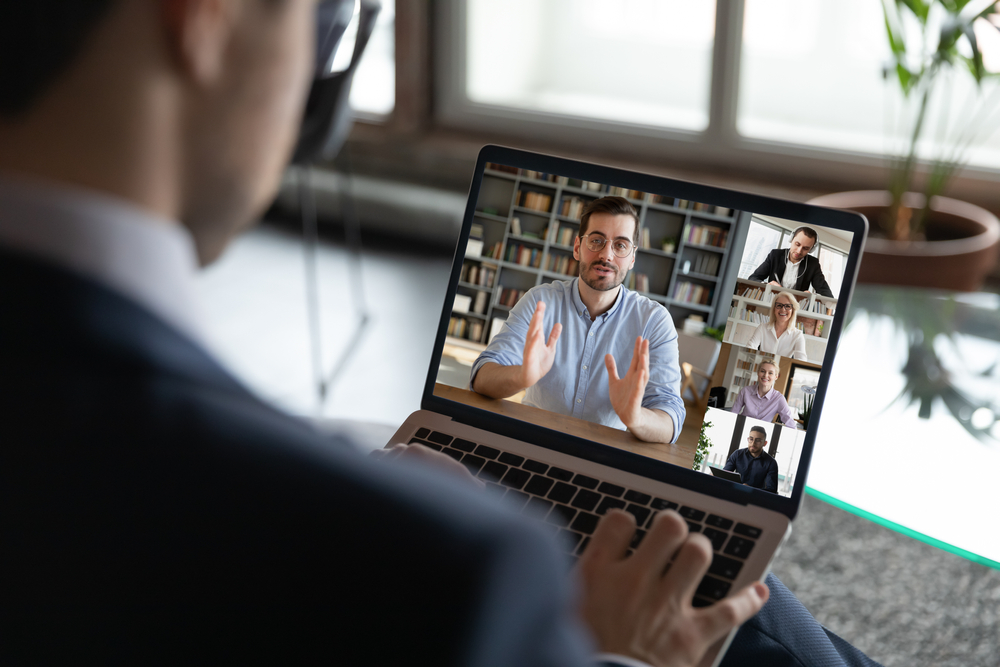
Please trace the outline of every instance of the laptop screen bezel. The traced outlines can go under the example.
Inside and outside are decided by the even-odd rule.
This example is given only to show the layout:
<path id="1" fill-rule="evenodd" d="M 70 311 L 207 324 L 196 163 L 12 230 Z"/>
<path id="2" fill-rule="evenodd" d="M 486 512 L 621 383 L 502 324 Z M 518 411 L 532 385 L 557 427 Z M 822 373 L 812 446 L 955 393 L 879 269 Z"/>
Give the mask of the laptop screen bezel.
<path id="1" fill-rule="evenodd" d="M 488 144 L 480 150 L 458 240 L 421 403 L 423 409 L 446 415 L 458 422 L 652 479 L 739 503 L 764 507 L 795 518 L 804 492 L 816 436 L 821 424 L 831 367 L 844 325 L 868 228 L 867 220 L 860 214 L 810 205 L 586 162 Z M 792 493 L 787 497 L 736 484 L 661 461 L 439 397 L 434 391 L 462 266 L 487 163 L 493 163 L 647 192 L 795 221 L 803 225 L 832 228 L 853 233 L 836 314 L 830 330 L 809 428 L 805 433 Z M 746 232 L 744 227 L 732 244 L 743 244 Z"/>

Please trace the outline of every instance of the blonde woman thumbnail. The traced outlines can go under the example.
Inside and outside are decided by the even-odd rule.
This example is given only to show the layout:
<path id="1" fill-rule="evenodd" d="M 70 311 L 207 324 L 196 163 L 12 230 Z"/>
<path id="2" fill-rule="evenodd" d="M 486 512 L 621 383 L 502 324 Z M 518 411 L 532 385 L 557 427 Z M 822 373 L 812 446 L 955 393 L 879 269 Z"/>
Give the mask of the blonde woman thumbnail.
<path id="1" fill-rule="evenodd" d="M 800 360 L 806 360 L 806 350 L 804 334 L 796 328 L 797 316 L 799 306 L 793 295 L 785 291 L 778 291 L 772 301 L 769 320 L 760 324 L 756 329 L 746 344 L 747 348 Z"/>

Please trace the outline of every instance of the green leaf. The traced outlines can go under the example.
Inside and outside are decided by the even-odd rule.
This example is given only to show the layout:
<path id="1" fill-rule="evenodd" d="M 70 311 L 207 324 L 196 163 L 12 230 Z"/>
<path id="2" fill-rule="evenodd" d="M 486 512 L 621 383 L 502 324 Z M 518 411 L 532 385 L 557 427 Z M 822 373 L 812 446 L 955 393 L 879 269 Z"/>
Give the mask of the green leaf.
<path id="1" fill-rule="evenodd" d="M 896 73 L 905 96 L 909 96 L 909 95 L 913 88 L 914 80 L 914 76 L 905 66 L 900 63 L 897 63 L 896 68 Z"/>
<path id="2" fill-rule="evenodd" d="M 977 85 L 981 85 L 985 72 L 982 55 L 978 45 L 976 34 L 971 24 L 963 26 L 963 31 L 970 44 L 973 55 L 972 58 L 965 58 L 966 62 L 976 81 Z"/>
<path id="3" fill-rule="evenodd" d="M 920 21 L 922 25 L 926 23 L 931 3 L 923 0 L 897 0 L 897 2 L 907 7 Z"/>

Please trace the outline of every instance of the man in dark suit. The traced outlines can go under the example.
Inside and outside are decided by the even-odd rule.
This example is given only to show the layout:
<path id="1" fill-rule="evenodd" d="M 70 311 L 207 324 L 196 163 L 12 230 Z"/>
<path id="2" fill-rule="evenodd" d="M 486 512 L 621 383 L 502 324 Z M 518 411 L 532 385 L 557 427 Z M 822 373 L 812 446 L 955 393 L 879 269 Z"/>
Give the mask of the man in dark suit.
<path id="1" fill-rule="evenodd" d="M 808 227 L 800 227 L 793 232 L 789 248 L 771 250 L 763 263 L 749 276 L 750 280 L 767 283 L 799 291 L 813 291 L 823 296 L 835 297 L 823 274 L 818 258 L 814 257 L 809 254 L 815 246 L 818 236 L 816 231 Z"/>
<path id="2" fill-rule="evenodd" d="M 595 648 L 623 664 L 695 664 L 708 645 L 759 610 L 769 591 L 758 583 L 706 609 L 691 608 L 692 593 L 712 559 L 710 544 L 670 511 L 661 514 L 633 556 L 625 558 L 635 523 L 627 513 L 609 512 L 580 563 L 580 602 L 570 605 L 565 573 L 544 532 L 486 500 L 457 465 L 421 447 L 397 449 L 387 462 L 362 458 L 344 441 L 327 438 L 251 396 L 203 347 L 191 299 L 194 270 L 218 257 L 232 236 L 271 200 L 294 139 L 312 66 L 314 0 L 33 0 L 0 4 L 0 433 L 0 530 L 4 568 L 0 590 L 6 617 L 0 659 L 5 664 L 230 662 L 459 665 L 583 665 Z"/>

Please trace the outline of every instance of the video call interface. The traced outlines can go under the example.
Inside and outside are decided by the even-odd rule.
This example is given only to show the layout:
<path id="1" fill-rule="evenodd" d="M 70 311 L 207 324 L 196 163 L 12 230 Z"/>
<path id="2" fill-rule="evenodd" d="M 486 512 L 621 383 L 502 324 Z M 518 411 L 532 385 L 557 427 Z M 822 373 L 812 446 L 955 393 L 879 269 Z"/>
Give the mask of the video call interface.
<path id="1" fill-rule="evenodd" d="M 434 395 L 787 497 L 791 495 L 815 396 L 842 285 L 853 233 L 718 206 L 487 162 L 463 261 L 434 391 Z M 615 379 L 610 375 L 607 354 L 613 358 Z M 641 418 L 645 426 L 626 427 Z M 667 423 L 667 431 L 648 426 Z M 672 430 L 670 442 L 661 435 Z"/>

